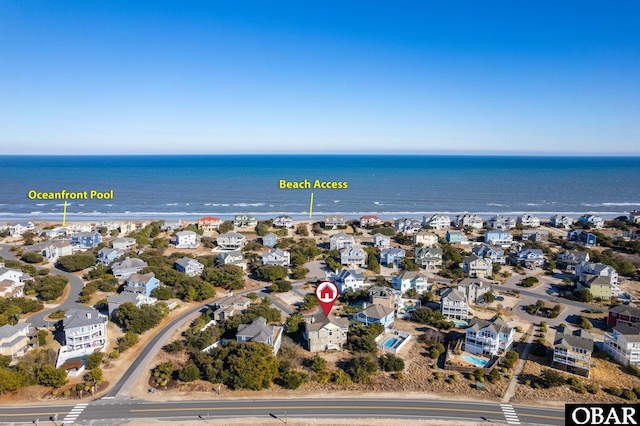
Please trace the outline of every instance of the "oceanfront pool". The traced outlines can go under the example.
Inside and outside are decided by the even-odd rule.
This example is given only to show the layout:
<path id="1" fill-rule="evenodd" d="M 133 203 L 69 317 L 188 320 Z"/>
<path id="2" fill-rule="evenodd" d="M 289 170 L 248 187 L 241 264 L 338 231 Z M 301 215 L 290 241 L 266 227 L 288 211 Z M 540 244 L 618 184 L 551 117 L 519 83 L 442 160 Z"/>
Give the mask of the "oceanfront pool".
<path id="1" fill-rule="evenodd" d="M 477 367 L 484 367 L 488 362 L 488 360 L 480 358 L 475 357 L 470 355 L 463 355 L 461 358 L 465 361 L 475 365 Z"/>
<path id="2" fill-rule="evenodd" d="M 458 320 L 453 320 L 453 322 L 456 326 L 456 327 L 461 328 L 465 328 L 469 325 L 468 324 L 466 321 Z"/>
<path id="3" fill-rule="evenodd" d="M 394 337 L 390 337 L 384 342 L 383 343 L 383 347 L 388 348 L 393 347 L 398 341 L 398 339 Z"/>

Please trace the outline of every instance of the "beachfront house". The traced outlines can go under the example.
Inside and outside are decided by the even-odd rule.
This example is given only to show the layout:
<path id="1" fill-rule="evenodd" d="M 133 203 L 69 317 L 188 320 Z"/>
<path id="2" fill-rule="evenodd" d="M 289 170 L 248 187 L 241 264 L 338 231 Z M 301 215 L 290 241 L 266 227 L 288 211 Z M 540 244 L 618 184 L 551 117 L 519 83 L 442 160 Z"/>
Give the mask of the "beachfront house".
<path id="1" fill-rule="evenodd" d="M 547 242 L 549 234 L 548 231 L 533 229 L 535 230 L 522 230 L 522 241 L 539 242 Z"/>
<path id="2" fill-rule="evenodd" d="M 481 258 L 474 254 L 471 254 L 464 259 L 462 265 L 462 269 L 468 276 L 472 277 L 476 277 L 485 278 L 493 274 L 492 266 L 493 267 L 492 263 L 490 259 L 485 259 Z"/>
<path id="3" fill-rule="evenodd" d="M 521 216 L 518 216 L 517 221 L 520 224 L 525 227 L 534 228 L 540 227 L 541 223 L 539 218 L 537 216 L 530 214 L 525 214 Z"/>
<path id="4" fill-rule="evenodd" d="M 369 300 L 371 304 L 377 304 L 382 305 L 395 310 L 399 306 L 400 302 L 400 294 L 395 290 L 391 288 L 387 287 L 376 286 L 370 288 L 368 292 L 369 296 Z"/>
<path id="5" fill-rule="evenodd" d="M 592 335 L 585 330 L 578 330 L 570 332 L 561 326 L 555 334 L 553 357 L 551 366 L 556 369 L 589 378 L 591 368 L 595 366 L 591 360 L 594 347 L 594 340 Z"/>
<path id="6" fill-rule="evenodd" d="M 356 291 L 365 286 L 365 276 L 352 269 L 348 269 L 344 268 L 339 272 L 329 274 L 328 279 L 336 284 L 339 290 L 340 294 L 342 294 L 349 290 Z"/>
<path id="7" fill-rule="evenodd" d="M 288 267 L 290 263 L 290 252 L 285 250 L 277 249 L 272 250 L 272 251 L 262 254 L 262 263 L 265 265 L 271 265 Z"/>
<path id="8" fill-rule="evenodd" d="M 421 248 L 416 248 L 415 253 L 415 262 L 419 265 L 428 270 L 438 268 L 442 266 L 443 262 L 443 249 L 439 248 L 423 247 Z"/>
<path id="9" fill-rule="evenodd" d="M 355 238 L 342 232 L 338 232 L 340 233 L 335 234 L 330 237 L 330 250 L 340 250 L 344 248 L 351 247 L 355 245 Z"/>
<path id="10" fill-rule="evenodd" d="M 273 224 L 274 227 L 278 227 L 293 228 L 293 218 L 290 216 L 282 215 L 275 217 Z"/>
<path id="11" fill-rule="evenodd" d="M 213 306 L 215 310 L 213 313 L 213 319 L 217 321 L 222 321 L 238 313 L 240 313 L 249 308 L 251 301 L 249 298 L 241 295 L 229 295 L 231 296 L 224 297 L 214 302 Z"/>
<path id="12" fill-rule="evenodd" d="M 454 320 L 467 321 L 469 316 L 469 306 L 464 292 L 460 290 L 452 288 L 446 288 L 441 294 L 441 300 L 440 307 L 441 313 L 449 319 Z"/>
<path id="13" fill-rule="evenodd" d="M 175 234 L 175 244 L 176 248 L 184 249 L 185 248 L 197 248 L 199 245 L 200 239 L 198 234 L 193 231 L 186 230 L 184 231 L 180 231 Z"/>
<path id="14" fill-rule="evenodd" d="M 152 291 L 160 285 L 160 281 L 156 278 L 153 272 L 148 273 L 144 274 L 132 273 L 126 280 L 123 288 L 123 292 L 128 292 L 132 293 L 143 294 L 147 296 L 151 296 Z"/>
<path id="15" fill-rule="evenodd" d="M 397 247 L 395 248 L 387 248 L 380 251 L 380 263 L 385 266 L 390 267 L 400 267 L 404 258 L 406 254 L 405 250 L 401 248 Z"/>
<path id="16" fill-rule="evenodd" d="M 124 238 L 117 238 L 112 241 L 112 247 L 115 249 L 125 251 L 133 248 L 137 243 L 135 239 L 133 238 L 126 237 Z"/>
<path id="17" fill-rule="evenodd" d="M 55 264 L 60 257 L 64 256 L 73 255 L 73 248 L 69 240 L 61 240 L 59 241 L 55 241 L 47 245 L 42 251 L 42 256 L 50 263 Z"/>
<path id="18" fill-rule="evenodd" d="M 456 289 L 464 293 L 467 301 L 471 304 L 476 304 L 481 297 L 487 292 L 491 291 L 492 287 L 492 283 L 482 278 L 464 278 L 457 283 Z"/>
<path id="19" fill-rule="evenodd" d="M 388 236 L 381 234 L 378 233 L 373 236 L 373 241 L 374 247 L 380 248 L 382 249 L 387 248 L 389 247 L 391 242 L 391 238 Z"/>
<path id="20" fill-rule="evenodd" d="M 13 360 L 22 356 L 29 350 L 37 346 L 38 345 L 37 330 L 29 323 L 19 323 L 14 325 L 7 324 L 1 327 L 0 328 L 0 355 L 9 357 Z"/>
<path id="21" fill-rule="evenodd" d="M 366 253 L 363 248 L 359 247 L 347 247 L 341 250 L 340 249 L 340 254 L 341 264 L 343 265 L 364 266 L 366 263 Z"/>
<path id="22" fill-rule="evenodd" d="M 223 222 L 220 218 L 208 216 L 198 219 L 198 228 L 206 232 L 209 232 L 217 230 Z"/>
<path id="23" fill-rule="evenodd" d="M 412 218 L 402 218 L 395 221 L 395 229 L 397 232 L 401 232 L 405 234 L 412 234 L 417 232 L 422 229 L 422 224 L 420 219 Z"/>
<path id="24" fill-rule="evenodd" d="M 272 349 L 274 355 L 277 355 L 281 345 L 283 328 L 279 326 L 268 326 L 266 319 L 262 317 L 258 317 L 250 324 L 241 324 L 238 328 L 236 336 L 236 341 L 241 343 L 250 342 L 260 342 L 269 345 Z"/>
<path id="25" fill-rule="evenodd" d="M 235 227 L 242 228 L 255 227 L 258 223 L 257 219 L 252 215 L 244 214 L 239 214 L 234 216 L 234 222 L 233 222 Z"/>
<path id="26" fill-rule="evenodd" d="M 516 219 L 512 217 L 501 215 L 496 215 L 489 219 L 488 222 L 489 227 L 493 229 L 500 230 L 508 231 L 516 226 Z"/>
<path id="27" fill-rule="evenodd" d="M 586 214 L 577 219 L 584 225 L 589 225 L 596 229 L 601 229 L 604 225 L 604 219 L 598 215 L 590 214 Z"/>
<path id="28" fill-rule="evenodd" d="M 571 229 L 567 234 L 567 241 L 577 243 L 587 247 L 592 246 L 596 244 L 596 236 L 586 230 L 582 229 Z"/>
<path id="29" fill-rule="evenodd" d="M 180 219 L 176 221 L 166 221 L 161 224 L 160 229 L 165 232 L 170 231 L 174 231 L 183 227 Z"/>
<path id="30" fill-rule="evenodd" d="M 506 264 L 506 258 L 505 253 L 503 249 L 499 247 L 484 243 L 480 244 L 472 248 L 472 253 L 482 258 L 491 260 L 493 264 Z"/>
<path id="31" fill-rule="evenodd" d="M 640 367 L 640 326 L 636 324 L 630 325 L 622 323 L 613 327 L 612 332 L 605 332 L 603 349 L 610 357 L 618 363 L 627 367 L 630 366 Z"/>
<path id="32" fill-rule="evenodd" d="M 341 350 L 344 345 L 347 341 L 347 335 L 349 327 L 349 319 L 337 317 L 330 315 L 326 316 L 321 313 L 312 316 L 307 319 L 304 326 L 303 337 L 307 348 L 311 353 L 329 350 Z"/>
<path id="33" fill-rule="evenodd" d="M 111 268 L 113 274 L 116 278 L 121 279 L 127 279 L 133 274 L 138 272 L 149 265 L 141 259 L 136 258 L 132 258 L 126 257 L 123 261 L 114 263 Z"/>
<path id="34" fill-rule="evenodd" d="M 368 305 L 365 302 L 363 310 L 357 313 L 354 317 L 355 320 L 362 323 L 367 326 L 371 324 L 378 323 L 382 324 L 387 329 L 393 326 L 395 314 L 395 310 L 383 305 L 376 304 Z"/>
<path id="35" fill-rule="evenodd" d="M 75 234 L 71 238 L 71 243 L 74 249 L 79 250 L 83 250 L 90 249 L 95 247 L 102 242 L 102 235 L 98 232 L 80 232 Z"/>
<path id="36" fill-rule="evenodd" d="M 509 247 L 513 242 L 513 236 L 507 231 L 500 230 L 496 229 L 497 230 L 490 230 L 485 233 L 484 242 L 488 244 L 503 247 Z"/>
<path id="37" fill-rule="evenodd" d="M 449 216 L 442 214 L 436 214 L 432 215 L 425 215 L 423 218 L 422 225 L 426 227 L 430 227 L 437 230 L 450 228 L 451 224 L 451 219 Z"/>
<path id="38" fill-rule="evenodd" d="M 107 248 L 102 248 L 98 253 L 97 259 L 97 263 L 105 266 L 109 266 L 115 262 L 119 258 L 124 255 L 123 251 L 117 249 Z"/>
<path id="39" fill-rule="evenodd" d="M 346 221 L 343 215 L 326 215 L 323 222 L 324 224 L 325 229 L 335 229 L 339 227 L 345 227 L 346 225 Z"/>
<path id="40" fill-rule="evenodd" d="M 421 245 L 425 247 L 431 247 L 438 244 L 438 236 L 432 232 L 425 230 L 421 230 L 414 234 L 412 240 L 414 245 Z"/>
<path id="41" fill-rule="evenodd" d="M 411 289 L 415 289 L 419 295 L 426 291 L 430 291 L 432 287 L 432 284 L 428 282 L 428 277 L 425 273 L 418 271 L 403 271 L 398 275 L 392 277 L 392 287 L 403 294 Z"/>
<path id="42" fill-rule="evenodd" d="M 613 327 L 619 324 L 625 324 L 630 325 L 637 324 L 640 328 L 640 308 L 635 305 L 631 304 L 617 304 L 619 305 L 614 305 L 609 308 L 607 320 L 607 326 Z"/>
<path id="43" fill-rule="evenodd" d="M 550 217 L 550 222 L 551 226 L 558 228 L 562 228 L 569 229 L 573 224 L 574 220 L 570 217 L 562 215 L 555 215 Z"/>
<path id="44" fill-rule="evenodd" d="M 244 270 L 247 265 L 244 259 L 242 252 L 239 250 L 233 250 L 235 251 L 223 252 L 218 255 L 218 265 L 234 265 L 239 267 Z"/>
<path id="45" fill-rule="evenodd" d="M 236 250 L 241 249 L 244 244 L 246 240 L 245 236 L 235 232 L 231 231 L 226 233 L 218 235 L 216 241 L 219 247 L 226 250 Z"/>
<path id="46" fill-rule="evenodd" d="M 183 257 L 174 262 L 175 267 L 177 271 L 184 273 L 189 276 L 192 277 L 201 275 L 204 269 L 204 265 L 195 259 L 187 257 Z"/>
<path id="47" fill-rule="evenodd" d="M 36 231 L 35 225 L 31 222 L 18 222 L 9 226 L 9 232 L 11 237 L 16 238 L 22 237 L 22 235 L 28 232 L 35 233 Z"/>
<path id="48" fill-rule="evenodd" d="M 135 223 L 130 221 L 128 222 L 119 224 L 119 229 L 122 234 L 127 235 L 137 230 L 139 226 Z"/>
<path id="49" fill-rule="evenodd" d="M 459 244 L 467 242 L 467 238 L 465 234 L 461 231 L 456 229 L 449 229 L 446 234 L 446 240 L 450 243 L 455 244 Z"/>
<path id="50" fill-rule="evenodd" d="M 276 246 L 278 239 L 277 235 L 273 233 L 269 233 L 262 238 L 262 242 L 263 246 L 272 248 Z"/>
<path id="51" fill-rule="evenodd" d="M 369 216 L 364 216 L 360 217 L 359 221 L 360 227 L 369 227 L 378 226 L 383 224 L 383 222 L 378 216 L 372 215 L 367 215 Z"/>
<path id="52" fill-rule="evenodd" d="M 509 256 L 509 263 L 512 265 L 523 266 L 529 269 L 539 268 L 543 266 L 545 261 L 543 251 L 540 249 L 523 249 L 516 252 L 511 252 Z"/>
<path id="53" fill-rule="evenodd" d="M 484 225 L 484 221 L 483 221 L 482 217 L 476 214 L 463 213 L 453 218 L 453 225 L 457 227 L 461 227 L 463 228 L 470 227 L 474 229 L 482 229 Z"/>
<path id="54" fill-rule="evenodd" d="M 511 349 L 515 333 L 515 330 L 507 325 L 502 319 L 496 318 L 489 320 L 474 318 L 469 322 L 469 327 L 465 330 L 465 351 L 473 354 L 477 354 L 489 356 L 496 356 L 505 353 Z"/>

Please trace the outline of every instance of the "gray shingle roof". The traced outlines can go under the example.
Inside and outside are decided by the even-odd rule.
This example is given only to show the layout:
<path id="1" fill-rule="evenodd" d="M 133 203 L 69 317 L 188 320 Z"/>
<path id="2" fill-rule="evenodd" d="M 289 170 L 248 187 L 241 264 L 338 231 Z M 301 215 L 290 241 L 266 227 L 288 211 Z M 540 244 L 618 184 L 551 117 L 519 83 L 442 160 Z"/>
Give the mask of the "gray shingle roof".
<path id="1" fill-rule="evenodd" d="M 98 324 L 106 322 L 108 320 L 102 315 L 100 315 L 98 311 L 94 309 L 69 309 L 66 313 L 66 317 L 63 321 L 63 326 L 65 329 Z"/>

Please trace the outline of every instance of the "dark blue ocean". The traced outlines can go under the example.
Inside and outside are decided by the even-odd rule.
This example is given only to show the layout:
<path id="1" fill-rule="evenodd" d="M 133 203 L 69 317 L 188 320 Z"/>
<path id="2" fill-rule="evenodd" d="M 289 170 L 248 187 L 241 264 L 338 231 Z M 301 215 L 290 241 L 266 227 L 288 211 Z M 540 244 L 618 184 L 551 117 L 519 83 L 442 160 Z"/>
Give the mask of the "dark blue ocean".
<path id="1" fill-rule="evenodd" d="M 310 194 L 314 193 L 314 218 L 330 212 L 355 217 L 365 214 L 376 214 L 388 218 L 435 213 L 455 213 L 467 211 L 487 216 L 497 213 L 515 214 L 529 212 L 545 217 L 557 212 L 576 216 L 589 212 L 598 213 L 611 217 L 624 214 L 633 209 L 640 209 L 640 157 L 520 157 L 498 156 L 354 156 L 313 155 L 303 156 L 269 155 L 204 156 L 0 156 L 0 220 L 58 220 L 62 218 L 63 200 L 30 200 L 28 191 L 114 191 L 114 200 L 69 200 L 67 218 L 74 220 L 94 220 L 106 218 L 193 219 L 207 214 L 227 218 L 237 213 L 251 213 L 263 219 L 284 213 L 299 218 L 308 217 Z M 279 189 L 280 179 L 291 181 L 310 180 L 348 182 L 348 189 Z"/>

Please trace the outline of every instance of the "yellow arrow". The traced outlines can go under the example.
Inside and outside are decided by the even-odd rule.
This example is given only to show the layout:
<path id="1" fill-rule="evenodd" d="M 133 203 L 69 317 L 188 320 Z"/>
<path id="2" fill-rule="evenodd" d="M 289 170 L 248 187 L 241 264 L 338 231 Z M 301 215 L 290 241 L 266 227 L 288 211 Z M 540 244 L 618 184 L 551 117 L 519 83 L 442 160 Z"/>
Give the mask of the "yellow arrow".
<path id="1" fill-rule="evenodd" d="M 65 226 L 66 222 L 66 217 L 67 205 L 67 201 L 64 202 L 63 216 L 63 220 L 62 225 Z"/>
<path id="2" fill-rule="evenodd" d="M 312 191 L 310 199 L 310 207 L 309 218 L 313 217 L 312 216 L 313 202 L 314 197 L 314 193 Z"/>

